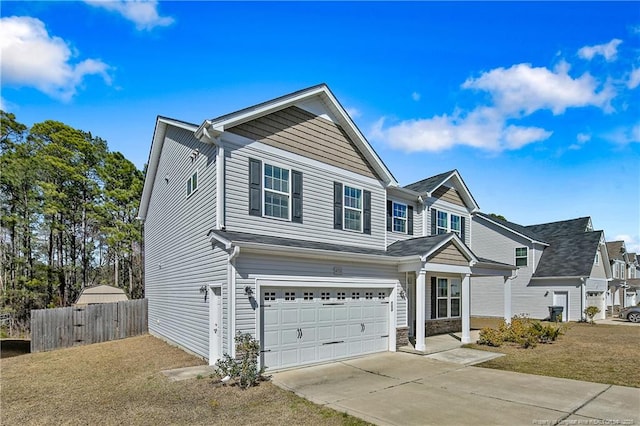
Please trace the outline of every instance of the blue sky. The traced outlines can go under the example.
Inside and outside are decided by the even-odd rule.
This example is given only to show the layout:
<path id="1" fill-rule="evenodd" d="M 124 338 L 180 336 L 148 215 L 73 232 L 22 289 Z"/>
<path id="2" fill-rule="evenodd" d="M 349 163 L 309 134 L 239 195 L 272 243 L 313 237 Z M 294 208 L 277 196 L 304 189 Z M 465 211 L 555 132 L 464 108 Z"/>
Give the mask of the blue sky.
<path id="1" fill-rule="evenodd" d="M 325 81 L 402 185 L 451 169 L 458 169 L 483 211 L 497 213 L 524 225 L 591 215 L 596 229 L 604 229 L 608 240 L 625 239 L 629 250 L 640 251 L 640 4 L 636 2 L 441 3 L 427 2 L 279 2 L 2 2 L 0 44 L 2 49 L 1 108 L 16 114 L 18 120 L 28 125 L 52 118 L 100 136 L 142 169 L 147 159 L 156 115 L 163 115 L 195 123 Z"/>

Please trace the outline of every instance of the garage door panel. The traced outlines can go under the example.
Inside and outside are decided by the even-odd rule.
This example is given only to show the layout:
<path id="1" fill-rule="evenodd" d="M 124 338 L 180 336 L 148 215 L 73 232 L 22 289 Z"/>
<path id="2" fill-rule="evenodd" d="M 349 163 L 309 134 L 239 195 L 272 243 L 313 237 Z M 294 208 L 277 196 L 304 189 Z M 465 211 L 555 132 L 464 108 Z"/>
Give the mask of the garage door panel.
<path id="1" fill-rule="evenodd" d="M 298 288 L 272 288 L 264 287 L 261 292 L 263 360 L 265 366 L 276 369 L 388 350 L 388 337 L 388 328 L 390 315 L 388 302 L 385 301 L 390 291 L 386 289 Z"/>

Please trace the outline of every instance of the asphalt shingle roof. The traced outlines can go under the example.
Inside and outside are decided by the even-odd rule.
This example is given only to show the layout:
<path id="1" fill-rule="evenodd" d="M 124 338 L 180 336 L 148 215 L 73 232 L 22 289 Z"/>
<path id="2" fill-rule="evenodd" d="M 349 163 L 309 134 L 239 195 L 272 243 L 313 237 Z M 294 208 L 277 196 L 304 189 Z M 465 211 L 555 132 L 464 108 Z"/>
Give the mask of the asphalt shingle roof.
<path id="1" fill-rule="evenodd" d="M 445 179 L 457 170 L 454 169 L 413 183 L 405 186 L 404 188 L 412 190 L 416 192 L 422 193 L 426 193 L 431 192 L 441 184 Z"/>
<path id="2" fill-rule="evenodd" d="M 624 241 L 614 241 L 610 242 L 606 242 L 607 250 L 610 260 L 624 260 Z"/>
<path id="3" fill-rule="evenodd" d="M 586 232 L 590 223 L 590 217 L 579 218 L 554 222 L 525 226 L 526 229 L 544 239 L 548 239 L 552 237 L 582 233 Z"/>
<path id="4" fill-rule="evenodd" d="M 602 237 L 602 231 L 591 231 L 578 233 L 571 235 L 561 235 L 549 238 L 549 247 L 545 248 L 533 277 L 583 276 L 590 276 L 594 261 L 595 255 Z"/>
<path id="5" fill-rule="evenodd" d="M 524 226 L 511 222 L 499 219 L 483 213 L 477 213 L 477 215 L 500 224 L 503 226 L 529 238 L 536 241 L 545 242 L 544 239 Z"/>

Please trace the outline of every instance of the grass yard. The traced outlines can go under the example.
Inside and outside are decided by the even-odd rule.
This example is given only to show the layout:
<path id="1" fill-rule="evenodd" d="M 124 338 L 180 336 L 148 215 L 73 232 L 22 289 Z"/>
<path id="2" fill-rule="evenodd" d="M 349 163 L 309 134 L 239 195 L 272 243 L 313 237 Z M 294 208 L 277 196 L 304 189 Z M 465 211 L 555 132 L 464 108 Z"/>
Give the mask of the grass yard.
<path id="1" fill-rule="evenodd" d="M 128 424 L 145 425 L 182 424 L 284 424 L 307 425 L 365 425 L 359 419 L 311 403 L 268 382 L 244 391 L 234 387 L 216 387 L 209 378 L 170 382 L 159 372 L 169 369 L 199 365 L 204 361 L 151 336 L 147 335 L 127 339 L 48 352 L 25 355 L 0 359 L 2 424 Z"/>
<path id="2" fill-rule="evenodd" d="M 593 326 L 585 323 L 570 323 L 569 330 L 552 344 L 540 344 L 532 349 L 523 349 L 511 344 L 506 344 L 498 348 L 474 344 L 465 346 L 470 348 L 502 353 L 507 355 L 479 365 L 483 367 L 534 374 L 625 386 L 640 387 L 640 370 L 637 365 L 640 348 L 640 326 L 622 326 L 598 324 Z"/>

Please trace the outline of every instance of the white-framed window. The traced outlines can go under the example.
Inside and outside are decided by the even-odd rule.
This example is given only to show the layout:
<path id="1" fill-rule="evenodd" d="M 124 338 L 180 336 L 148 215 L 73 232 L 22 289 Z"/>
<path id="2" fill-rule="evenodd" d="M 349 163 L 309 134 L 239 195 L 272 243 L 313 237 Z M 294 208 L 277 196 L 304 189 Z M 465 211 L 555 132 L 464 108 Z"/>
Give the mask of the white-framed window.
<path id="1" fill-rule="evenodd" d="M 527 247 L 517 247 L 519 248 L 515 248 L 515 265 L 518 266 L 527 266 L 528 262 L 528 251 Z"/>
<path id="2" fill-rule="evenodd" d="M 599 264 L 599 252 L 598 252 L 595 254 L 594 265 L 598 266 Z"/>
<path id="3" fill-rule="evenodd" d="M 460 302 L 461 298 L 461 280 L 454 278 L 437 278 L 436 293 L 436 317 L 440 318 L 459 317 L 461 314 L 460 310 L 461 306 Z"/>
<path id="4" fill-rule="evenodd" d="M 264 165 L 263 174 L 264 183 L 263 188 L 264 212 L 264 216 L 288 220 L 290 220 L 290 201 L 291 199 L 290 170 L 288 169 L 265 163 Z"/>
<path id="5" fill-rule="evenodd" d="M 462 220 L 460 215 L 450 214 L 448 212 L 437 210 L 436 230 L 436 234 L 445 234 L 450 232 L 454 232 L 461 237 Z"/>
<path id="6" fill-rule="evenodd" d="M 438 210 L 437 213 L 436 234 L 444 234 L 449 232 L 448 213 L 443 211 Z"/>
<path id="7" fill-rule="evenodd" d="M 362 232 L 363 201 L 362 197 L 363 193 L 362 189 L 355 188 L 344 185 L 343 196 L 344 194 L 343 203 L 344 209 L 343 216 L 344 214 L 343 229 Z"/>
<path id="8" fill-rule="evenodd" d="M 406 204 L 394 202 L 392 203 L 393 219 L 393 226 L 392 228 L 393 232 L 407 233 L 407 214 L 408 208 Z"/>
<path id="9" fill-rule="evenodd" d="M 197 189 L 198 187 L 198 183 L 197 170 L 187 179 L 186 184 L 186 196 L 187 198 L 191 196 Z"/>

